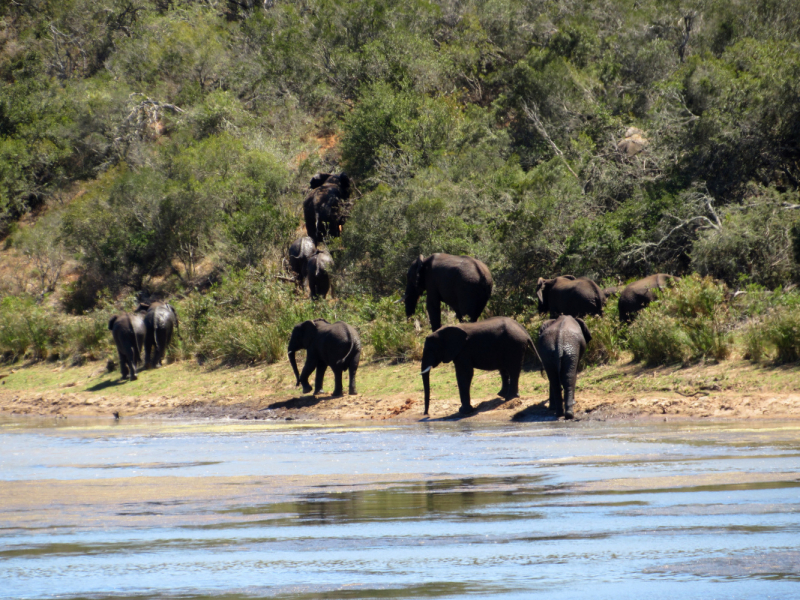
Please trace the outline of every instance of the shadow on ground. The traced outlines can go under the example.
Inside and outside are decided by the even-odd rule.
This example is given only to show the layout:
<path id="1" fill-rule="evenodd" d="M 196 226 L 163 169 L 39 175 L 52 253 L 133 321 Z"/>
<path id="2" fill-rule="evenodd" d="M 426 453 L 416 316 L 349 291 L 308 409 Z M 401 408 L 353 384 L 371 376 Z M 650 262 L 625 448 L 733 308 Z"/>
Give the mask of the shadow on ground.
<path id="1" fill-rule="evenodd" d="M 322 401 L 332 397 L 329 395 L 320 395 L 316 396 L 312 395 L 305 395 L 297 398 L 292 398 L 288 400 L 274 403 L 267 406 L 267 409 L 282 409 L 280 408 L 293 409 L 306 408 L 315 406 Z"/>
<path id="2" fill-rule="evenodd" d="M 556 417 L 554 413 L 547 408 L 547 401 L 542 401 L 541 403 L 530 406 L 514 414 L 511 419 L 514 422 L 533 422 L 558 421 L 558 417 Z"/>
<path id="3" fill-rule="evenodd" d="M 129 382 L 127 379 L 116 379 L 98 383 L 91 387 L 88 388 L 84 391 L 93 392 L 101 391 L 108 388 L 114 387 L 125 384 Z"/>

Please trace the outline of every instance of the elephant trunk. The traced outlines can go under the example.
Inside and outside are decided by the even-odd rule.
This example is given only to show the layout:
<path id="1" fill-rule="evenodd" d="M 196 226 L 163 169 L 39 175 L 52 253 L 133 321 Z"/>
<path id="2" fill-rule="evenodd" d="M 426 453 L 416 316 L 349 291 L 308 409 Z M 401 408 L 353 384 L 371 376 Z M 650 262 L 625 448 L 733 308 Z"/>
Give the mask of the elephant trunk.
<path id="1" fill-rule="evenodd" d="M 415 290 L 408 288 L 402 299 L 405 306 L 405 311 L 407 318 L 409 318 L 414 315 L 417 306 L 419 295 Z"/>
<path id="2" fill-rule="evenodd" d="M 430 379 L 429 381 L 431 367 L 421 373 L 423 383 L 424 391 L 424 415 L 429 415 L 430 393 Z"/>
<path id="3" fill-rule="evenodd" d="M 298 370 L 294 351 L 289 351 L 288 356 L 296 378 L 296 386 L 300 384 L 300 374 Z"/>

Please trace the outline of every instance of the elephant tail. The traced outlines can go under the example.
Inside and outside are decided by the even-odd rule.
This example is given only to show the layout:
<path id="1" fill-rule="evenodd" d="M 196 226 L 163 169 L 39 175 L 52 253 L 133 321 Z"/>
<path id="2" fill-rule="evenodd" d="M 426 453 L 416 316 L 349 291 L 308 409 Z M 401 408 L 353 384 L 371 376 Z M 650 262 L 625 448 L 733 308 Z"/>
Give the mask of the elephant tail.
<path id="1" fill-rule="evenodd" d="M 544 369 L 543 362 L 539 354 L 535 344 L 529 336 L 527 341 L 528 345 L 531 349 L 539 362 L 540 370 L 540 374 L 544 377 Z"/>
<path id="2" fill-rule="evenodd" d="M 348 364 L 348 360 L 349 360 L 356 350 L 360 349 L 360 344 L 356 336 L 351 335 L 351 344 L 350 348 L 348 352 L 342 360 L 341 363 L 343 366 Z"/>

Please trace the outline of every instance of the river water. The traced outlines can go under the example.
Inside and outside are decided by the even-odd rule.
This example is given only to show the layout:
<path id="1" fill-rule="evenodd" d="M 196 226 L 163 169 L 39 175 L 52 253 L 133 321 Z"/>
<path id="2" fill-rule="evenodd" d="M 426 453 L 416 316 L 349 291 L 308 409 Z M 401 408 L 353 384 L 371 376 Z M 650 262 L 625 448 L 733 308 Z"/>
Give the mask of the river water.
<path id="1" fill-rule="evenodd" d="M 767 422 L 475 424 L 465 421 L 376 427 L 352 424 L 64 420 L 0 419 L 0 598 L 237 598 L 326 599 L 466 597 L 495 598 L 800 598 L 800 424 Z"/>

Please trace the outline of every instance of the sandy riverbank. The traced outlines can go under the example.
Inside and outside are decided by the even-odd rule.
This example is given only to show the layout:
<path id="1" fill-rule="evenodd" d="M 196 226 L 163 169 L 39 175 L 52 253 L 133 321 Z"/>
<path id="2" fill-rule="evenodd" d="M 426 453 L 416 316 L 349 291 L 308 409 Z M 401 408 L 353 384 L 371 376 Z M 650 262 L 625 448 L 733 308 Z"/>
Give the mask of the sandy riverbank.
<path id="1" fill-rule="evenodd" d="M 304 420 L 321 421 L 346 420 L 416 421 L 423 418 L 422 389 L 417 364 L 365 364 L 358 371 L 358 395 L 332 399 L 329 394 L 303 395 L 294 385 L 294 378 L 288 363 L 233 368 L 200 366 L 187 362 L 174 363 L 157 370 L 143 371 L 136 382 L 119 381 L 119 372 L 108 373 L 102 361 L 75 367 L 54 363 L 19 364 L 0 368 L 0 414 L 59 417 L 90 416 L 212 418 Z M 688 367 L 673 366 L 649 369 L 631 363 L 588 368 L 579 377 L 577 399 L 578 419 L 769 418 L 800 419 L 800 366 L 757 366 L 745 361 L 727 361 L 717 364 L 700 364 Z M 546 409 L 547 381 L 537 372 L 523 373 L 520 384 L 521 398 L 505 401 L 495 395 L 500 386 L 498 373 L 477 372 L 472 389 L 472 404 L 478 411 L 468 419 L 501 421 L 553 419 Z M 456 418 L 459 402 L 452 365 L 442 365 L 432 373 L 431 419 Z M 325 390 L 333 389 L 333 375 L 328 371 Z"/>

